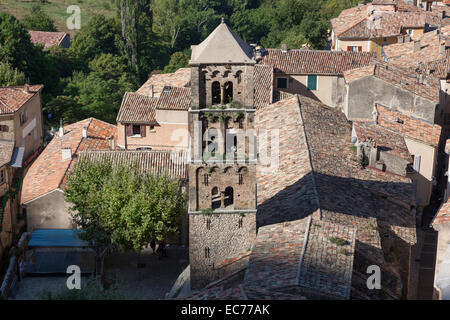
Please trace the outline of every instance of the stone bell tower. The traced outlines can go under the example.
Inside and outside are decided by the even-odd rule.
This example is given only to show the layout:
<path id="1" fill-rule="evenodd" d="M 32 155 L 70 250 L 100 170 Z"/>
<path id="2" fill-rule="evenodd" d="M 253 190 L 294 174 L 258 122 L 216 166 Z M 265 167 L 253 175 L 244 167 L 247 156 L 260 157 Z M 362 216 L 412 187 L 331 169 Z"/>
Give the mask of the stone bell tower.
<path id="1" fill-rule="evenodd" d="M 190 150 L 189 179 L 189 230 L 191 281 L 191 288 L 198 289 L 240 267 L 239 262 L 230 264 L 228 262 L 250 251 L 256 236 L 256 152 L 254 126 L 254 114 L 256 110 L 253 105 L 254 85 L 254 67 L 253 50 L 223 22 L 200 44 L 192 47 L 192 54 L 190 62 L 191 72 L 191 107 L 189 111 Z"/>

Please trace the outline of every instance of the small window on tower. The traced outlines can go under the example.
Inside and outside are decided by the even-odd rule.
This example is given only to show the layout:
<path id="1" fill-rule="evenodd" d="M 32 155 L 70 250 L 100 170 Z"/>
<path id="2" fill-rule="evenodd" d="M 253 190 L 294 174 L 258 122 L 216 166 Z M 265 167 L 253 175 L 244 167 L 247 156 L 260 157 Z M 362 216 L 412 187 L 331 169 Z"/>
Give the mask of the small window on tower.
<path id="1" fill-rule="evenodd" d="M 204 250 L 205 254 L 205 258 L 210 258 L 210 248 L 208 247 L 207 246 Z"/>
<path id="2" fill-rule="evenodd" d="M 242 228 L 243 226 L 243 219 L 244 218 L 240 217 L 238 223 L 238 228 Z"/>
<path id="3" fill-rule="evenodd" d="M 208 218 L 206 224 L 207 230 L 210 230 L 211 228 L 211 219 Z"/>

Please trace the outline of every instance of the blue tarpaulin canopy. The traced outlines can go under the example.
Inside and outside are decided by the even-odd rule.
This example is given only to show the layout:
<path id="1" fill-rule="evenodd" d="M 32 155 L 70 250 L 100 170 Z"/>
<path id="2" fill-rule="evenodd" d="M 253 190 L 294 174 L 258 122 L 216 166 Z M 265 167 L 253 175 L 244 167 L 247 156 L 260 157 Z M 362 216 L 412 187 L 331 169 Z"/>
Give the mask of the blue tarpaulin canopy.
<path id="1" fill-rule="evenodd" d="M 88 247 L 88 242 L 81 240 L 78 236 L 79 231 L 70 229 L 36 229 L 32 234 L 31 238 L 28 244 L 28 247 Z"/>

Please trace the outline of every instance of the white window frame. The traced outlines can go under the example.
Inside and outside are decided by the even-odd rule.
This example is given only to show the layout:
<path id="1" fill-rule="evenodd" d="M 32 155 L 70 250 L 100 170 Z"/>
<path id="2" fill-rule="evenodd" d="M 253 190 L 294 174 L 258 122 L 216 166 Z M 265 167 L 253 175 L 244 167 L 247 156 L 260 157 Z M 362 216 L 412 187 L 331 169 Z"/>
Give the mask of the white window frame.
<path id="1" fill-rule="evenodd" d="M 416 172 L 420 172 L 420 170 L 421 156 L 419 155 L 414 155 L 414 162 L 413 167 Z"/>

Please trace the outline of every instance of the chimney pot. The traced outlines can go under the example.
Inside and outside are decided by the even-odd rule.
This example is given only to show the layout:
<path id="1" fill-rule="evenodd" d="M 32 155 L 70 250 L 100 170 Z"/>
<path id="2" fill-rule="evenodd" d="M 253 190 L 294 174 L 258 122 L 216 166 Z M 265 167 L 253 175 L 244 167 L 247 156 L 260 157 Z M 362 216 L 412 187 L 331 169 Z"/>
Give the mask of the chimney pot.
<path id="1" fill-rule="evenodd" d="M 30 93 L 30 89 L 28 84 L 24 84 L 24 92 L 28 94 Z"/>
<path id="2" fill-rule="evenodd" d="M 83 138 L 87 138 L 87 130 L 86 126 L 84 126 L 82 132 L 82 136 Z"/>
<path id="3" fill-rule="evenodd" d="M 282 44 L 281 49 L 282 47 L 282 51 L 283 53 L 287 53 L 287 44 Z"/>
<path id="4" fill-rule="evenodd" d="M 65 161 L 70 160 L 72 159 L 72 155 L 71 148 L 66 148 L 66 147 L 61 149 L 62 155 L 62 160 Z"/>

